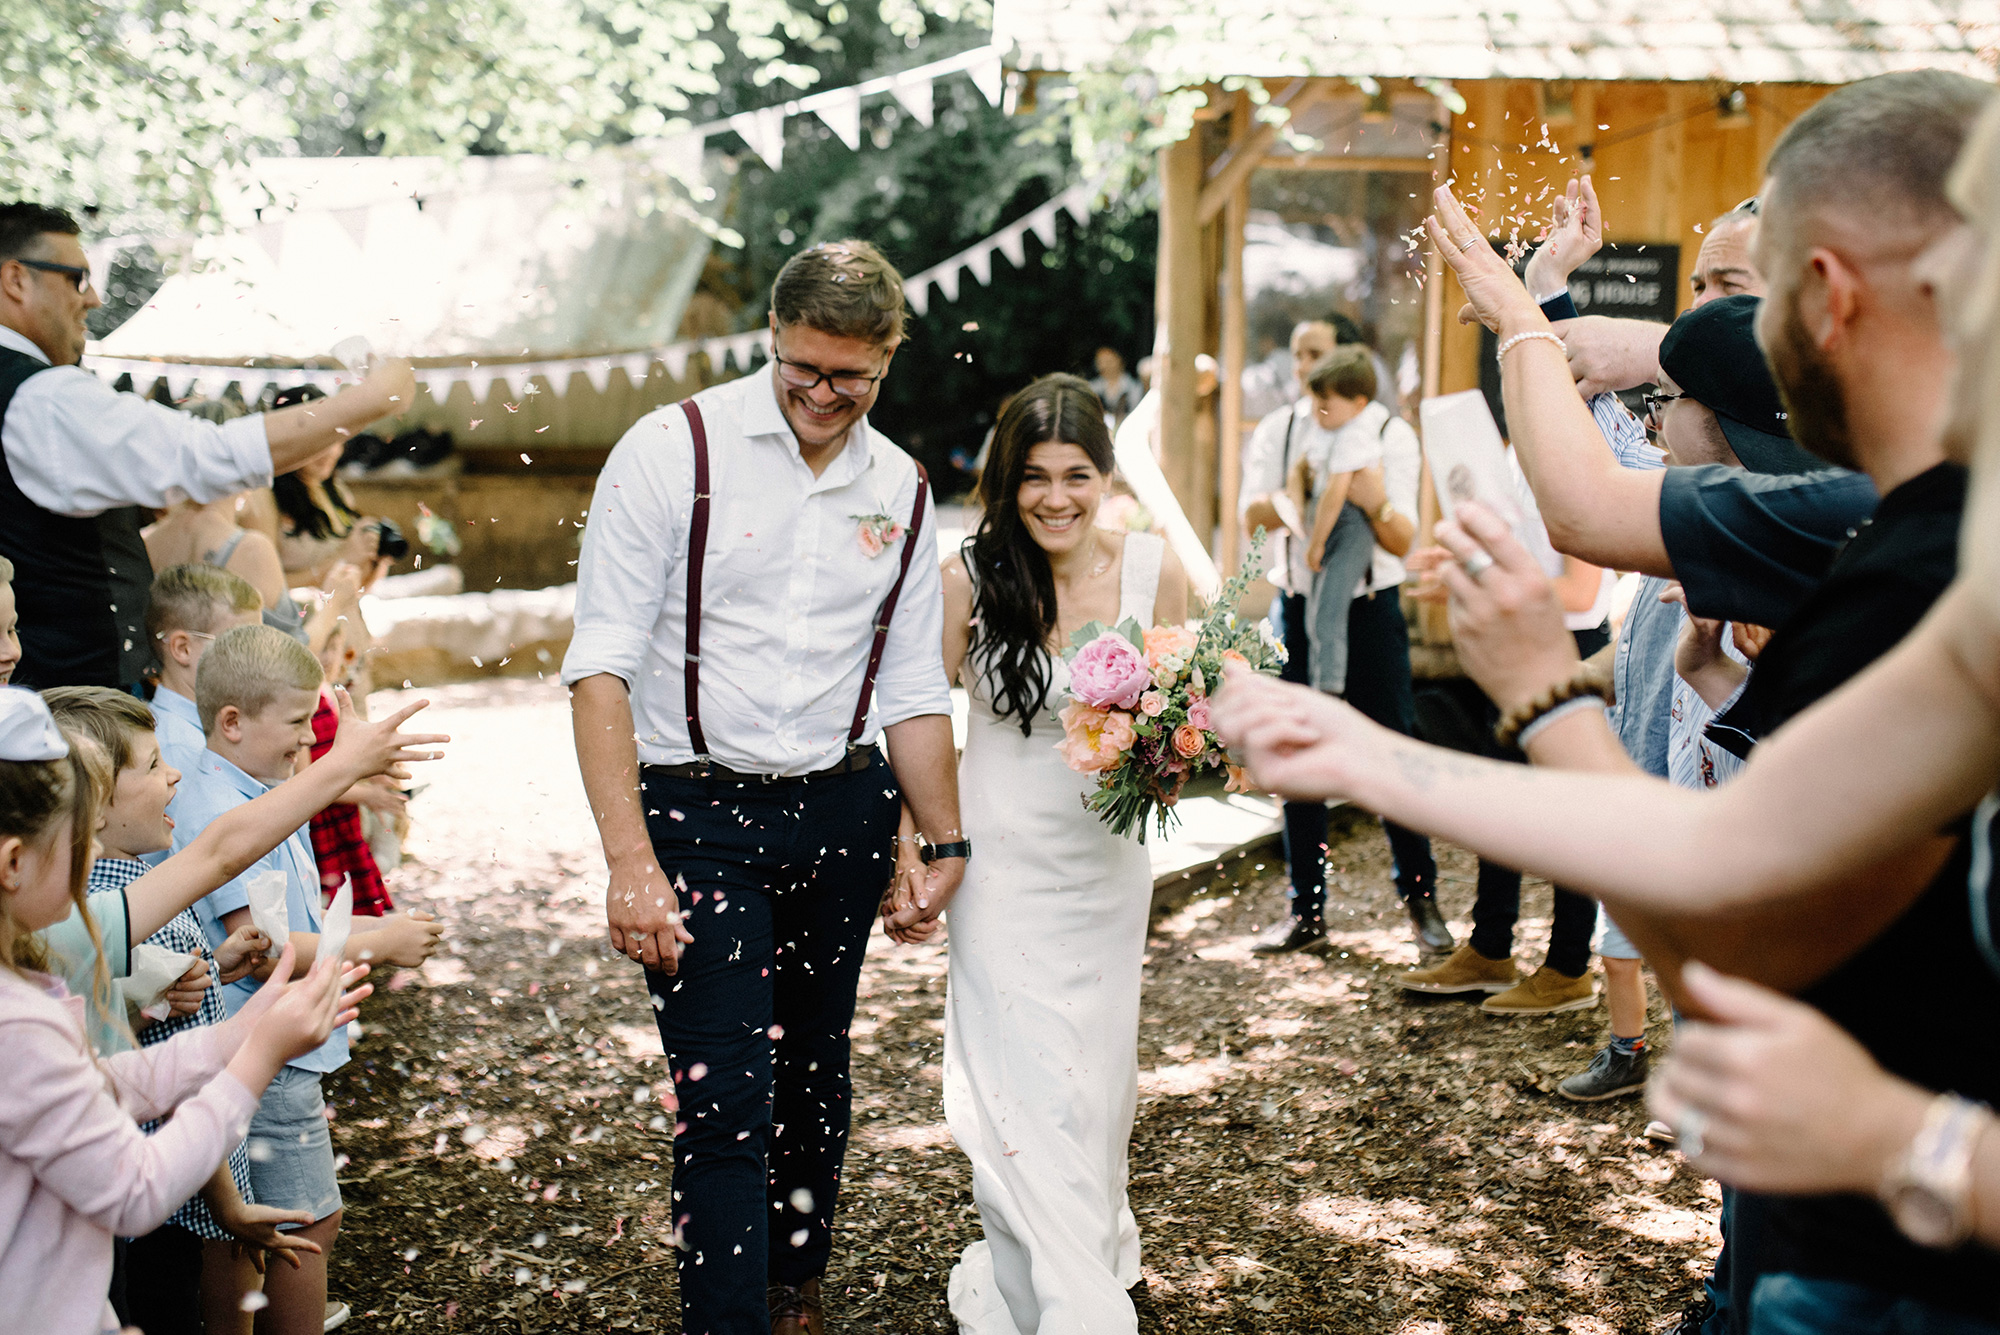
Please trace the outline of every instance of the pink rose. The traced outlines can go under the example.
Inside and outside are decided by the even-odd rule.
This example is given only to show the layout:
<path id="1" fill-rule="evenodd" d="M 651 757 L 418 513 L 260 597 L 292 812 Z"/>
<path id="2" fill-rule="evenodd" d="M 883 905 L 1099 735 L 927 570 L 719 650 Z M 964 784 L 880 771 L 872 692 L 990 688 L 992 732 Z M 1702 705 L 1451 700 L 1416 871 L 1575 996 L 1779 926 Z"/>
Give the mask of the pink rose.
<path id="1" fill-rule="evenodd" d="M 1070 665 L 1072 694 L 1078 699 L 1099 709 L 1131 709 L 1137 705 L 1141 696 L 1152 684 L 1152 678 L 1144 658 L 1128 639 L 1115 631 L 1105 631 L 1080 649 Z"/>
<path id="2" fill-rule="evenodd" d="M 1148 717 L 1156 717 L 1164 711 L 1167 701 L 1165 694 L 1159 690 L 1148 690 L 1141 696 L 1138 707 L 1141 713 Z"/>
<path id="3" fill-rule="evenodd" d="M 865 555 L 872 559 L 879 556 L 886 548 L 878 531 L 871 525 L 864 524 L 860 527 L 858 538 L 859 544 Z"/>
<path id="4" fill-rule="evenodd" d="M 1196 728 L 1205 731 L 1213 731 L 1207 696 L 1201 695 L 1191 696 L 1187 711 L 1188 722 Z"/>
<path id="5" fill-rule="evenodd" d="M 1199 729 L 1190 723 L 1185 723 L 1176 728 L 1172 736 L 1172 745 L 1175 752 L 1181 756 L 1191 760 L 1201 755 L 1206 748 L 1206 741 Z"/>
<path id="6" fill-rule="evenodd" d="M 1066 706 L 1059 714 L 1064 730 L 1064 740 L 1056 745 L 1069 768 L 1084 773 L 1095 773 L 1113 768 L 1121 762 L 1136 740 L 1131 716 L 1120 711 L 1099 709 L 1077 700 Z"/>
<path id="7" fill-rule="evenodd" d="M 1157 671 L 1167 659 L 1177 659 L 1183 666 L 1196 647 L 1198 637 L 1184 625 L 1149 627 L 1144 633 L 1147 665 Z"/>

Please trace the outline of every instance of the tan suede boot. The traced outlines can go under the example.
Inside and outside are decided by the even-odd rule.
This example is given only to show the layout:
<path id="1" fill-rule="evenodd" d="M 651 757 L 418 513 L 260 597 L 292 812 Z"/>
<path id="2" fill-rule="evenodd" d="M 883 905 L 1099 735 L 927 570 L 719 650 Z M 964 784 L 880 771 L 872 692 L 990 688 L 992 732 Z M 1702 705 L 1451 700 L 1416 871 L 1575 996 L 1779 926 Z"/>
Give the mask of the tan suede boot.
<path id="1" fill-rule="evenodd" d="M 1596 990 L 1591 975 L 1573 976 L 1560 973 L 1545 965 L 1519 984 L 1484 1001 L 1480 1009 L 1492 1015 L 1536 1016 L 1594 1007 L 1597 1003 Z"/>
<path id="2" fill-rule="evenodd" d="M 1398 980 L 1400 986 L 1410 991 L 1434 994 L 1456 994 L 1479 991 L 1491 993 L 1503 992 L 1515 986 L 1521 980 L 1512 959 L 1493 960 L 1483 956 L 1468 943 L 1460 946 L 1444 963 L 1403 974 Z"/>

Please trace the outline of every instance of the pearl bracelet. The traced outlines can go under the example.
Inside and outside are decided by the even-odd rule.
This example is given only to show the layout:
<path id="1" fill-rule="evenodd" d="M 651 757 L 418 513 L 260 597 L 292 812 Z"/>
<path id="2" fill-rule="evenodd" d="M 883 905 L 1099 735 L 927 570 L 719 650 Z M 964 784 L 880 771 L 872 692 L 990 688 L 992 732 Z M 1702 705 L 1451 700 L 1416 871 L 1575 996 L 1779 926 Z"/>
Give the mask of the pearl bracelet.
<path id="1" fill-rule="evenodd" d="M 1496 362 L 1503 362 L 1507 352 L 1517 345 L 1525 341 L 1541 339 L 1550 341 L 1566 353 L 1566 345 L 1558 335 L 1549 330 L 1532 330 L 1514 334 L 1499 344 L 1496 353 Z"/>

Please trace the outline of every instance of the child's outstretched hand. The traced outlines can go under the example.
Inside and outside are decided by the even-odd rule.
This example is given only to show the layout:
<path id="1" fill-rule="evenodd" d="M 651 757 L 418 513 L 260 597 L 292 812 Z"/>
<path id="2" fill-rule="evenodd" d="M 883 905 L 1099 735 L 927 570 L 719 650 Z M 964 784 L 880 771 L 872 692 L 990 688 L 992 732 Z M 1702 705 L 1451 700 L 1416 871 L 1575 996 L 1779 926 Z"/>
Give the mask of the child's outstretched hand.
<path id="1" fill-rule="evenodd" d="M 451 740 L 446 734 L 405 734 L 399 731 L 401 725 L 430 702 L 418 701 L 381 720 L 370 721 L 360 718 L 344 688 L 336 688 L 335 696 L 340 718 L 335 743 L 318 764 L 331 764 L 352 783 L 385 772 L 402 763 L 438 759 L 440 752 L 412 749 L 441 745 Z"/>
<path id="2" fill-rule="evenodd" d="M 431 913 L 421 910 L 408 910 L 383 918 L 381 927 L 354 937 L 350 949 L 361 959 L 415 968 L 424 964 L 436 950 L 444 928 Z"/>
<path id="3" fill-rule="evenodd" d="M 279 1231 L 280 1224 L 311 1225 L 314 1221 L 311 1211 L 289 1210 L 254 1204 L 239 1204 L 237 1208 L 216 1221 L 233 1237 L 233 1250 L 238 1257 L 247 1256 L 260 1274 L 266 1273 L 267 1254 L 274 1254 L 296 1269 L 302 1268 L 300 1253 L 320 1254 L 323 1250 L 316 1242 L 299 1234 Z"/>
<path id="4" fill-rule="evenodd" d="M 249 1026 L 249 1032 L 229 1067 L 253 1093 L 260 1093 L 281 1066 L 323 1044 L 334 1028 L 355 1018 L 359 1002 L 373 991 L 370 986 L 352 987 L 369 973 L 367 964 L 350 966 L 337 959 L 320 959 L 304 977 L 295 982 L 290 978 L 296 959 L 295 948 L 288 942 L 264 985 L 243 1006 L 229 1023 Z"/>
<path id="5" fill-rule="evenodd" d="M 254 925 L 246 924 L 238 928 L 213 950 L 219 984 L 228 985 L 250 974 L 267 955 L 270 943 L 268 936 Z"/>

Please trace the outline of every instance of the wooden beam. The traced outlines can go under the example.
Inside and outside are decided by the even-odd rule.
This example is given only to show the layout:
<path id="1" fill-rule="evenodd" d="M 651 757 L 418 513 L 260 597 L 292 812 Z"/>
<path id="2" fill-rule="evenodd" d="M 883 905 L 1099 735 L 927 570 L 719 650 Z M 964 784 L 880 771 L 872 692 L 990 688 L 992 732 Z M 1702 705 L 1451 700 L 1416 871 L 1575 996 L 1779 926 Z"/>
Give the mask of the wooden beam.
<path id="1" fill-rule="evenodd" d="M 1239 563 L 1240 527 L 1237 517 L 1241 484 L 1242 406 L 1242 380 L 1247 367 L 1247 302 L 1244 287 L 1244 248 L 1249 199 L 1248 175 L 1239 180 L 1225 207 L 1222 220 L 1223 271 L 1220 344 L 1219 503 L 1219 566 L 1233 575 Z M 1245 117 L 1232 123 L 1238 143 L 1250 134 Z M 1238 93 L 1238 112 L 1248 109 L 1248 96 Z"/>
<path id="2" fill-rule="evenodd" d="M 1353 171 L 1428 174 L 1439 164 L 1429 159 L 1401 156 L 1321 155 L 1268 155 L 1257 165 L 1274 170 L 1301 171 Z"/>
<path id="3" fill-rule="evenodd" d="M 1196 216 L 1202 171 L 1201 145 L 1197 134 L 1160 150 L 1160 221 L 1156 289 L 1155 380 L 1161 395 L 1158 452 L 1164 474 L 1199 533 L 1205 532 L 1193 504 L 1196 497 L 1195 468 L 1196 357 L 1200 353 L 1206 301 L 1202 286 L 1202 230 Z"/>
<path id="4" fill-rule="evenodd" d="M 1244 183 L 1276 141 L 1282 127 L 1268 122 L 1260 122 L 1216 160 L 1201 189 L 1196 215 L 1203 226 L 1214 220 L 1239 185 Z M 1300 77 L 1292 81 L 1269 105 L 1297 111 L 1323 94 L 1324 83 Z"/>

